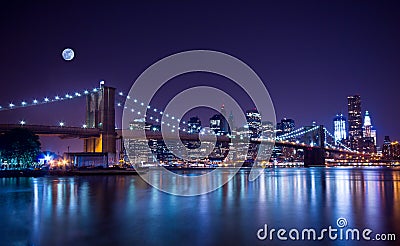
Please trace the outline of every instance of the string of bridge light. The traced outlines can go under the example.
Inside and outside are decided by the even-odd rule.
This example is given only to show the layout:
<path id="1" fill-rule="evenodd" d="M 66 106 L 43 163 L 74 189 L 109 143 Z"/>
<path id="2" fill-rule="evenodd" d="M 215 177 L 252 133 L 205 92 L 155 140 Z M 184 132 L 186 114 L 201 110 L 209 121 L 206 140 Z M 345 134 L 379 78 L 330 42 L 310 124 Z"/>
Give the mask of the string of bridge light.
<path id="1" fill-rule="evenodd" d="M 79 92 L 71 93 L 66 93 L 65 96 L 61 96 L 57 95 L 53 97 L 45 97 L 42 99 L 36 99 L 36 98 L 31 101 L 32 100 L 22 100 L 19 104 L 17 103 L 11 102 L 6 106 L 1 106 L 0 104 L 0 111 L 9 110 L 26 107 L 40 105 L 59 101 L 72 99 L 75 98 L 79 98 L 93 92 L 97 92 L 101 89 L 99 88 L 95 88 L 91 90 L 83 90 Z"/>
<path id="2" fill-rule="evenodd" d="M 335 138 L 324 126 L 324 130 L 326 134 L 327 134 L 334 139 L 335 143 L 347 150 L 353 152 L 354 152 L 353 150 L 346 146 L 342 143 L 339 141 L 335 140 Z"/>
<path id="3" fill-rule="evenodd" d="M 291 134 L 287 136 L 285 136 L 284 138 L 280 137 L 276 139 L 282 141 L 285 140 L 286 140 L 286 139 L 300 136 L 315 130 L 318 128 L 319 128 L 319 126 L 315 126 L 315 127 L 309 129 L 304 131 L 305 132 L 299 132 L 295 134 Z M 303 129 L 305 128 L 301 128 L 299 129 Z"/>
<path id="4" fill-rule="evenodd" d="M 332 149 L 338 149 L 338 147 L 336 146 L 334 146 L 328 143 L 325 143 L 326 145 Z M 354 152 L 354 151 L 344 146 L 342 146 L 346 148 L 344 149 L 350 152 Z"/>
<path id="5" fill-rule="evenodd" d="M 288 133 L 286 133 L 276 138 L 279 139 L 277 138 L 282 139 L 280 138 L 285 139 L 286 139 L 287 136 L 291 136 L 291 135 L 303 130 L 304 130 L 303 126 L 302 128 L 299 128 L 295 130 Z"/>
<path id="6" fill-rule="evenodd" d="M 124 106 L 124 109 L 136 114 L 140 117 L 147 118 L 160 124 L 161 125 L 165 125 L 172 128 L 171 131 L 174 132 L 176 128 L 176 130 L 181 130 L 180 123 L 186 126 L 186 122 L 181 120 L 181 119 L 172 115 L 166 114 L 163 111 L 149 105 L 145 106 L 145 104 L 136 99 L 132 99 L 129 95 L 125 96 L 123 92 L 119 92 L 117 96 L 123 97 L 125 100 L 126 98 L 125 105 L 121 102 L 116 103 L 117 107 L 121 107 Z M 144 108 L 143 109 L 144 112 L 140 111 L 135 111 L 134 107 L 130 108 L 127 107 L 133 105 L 132 102 L 135 104 L 139 105 Z M 159 118 L 165 115 L 164 120 L 162 120 Z M 186 132 L 186 128 L 183 128 L 182 131 Z M 146 114 L 152 114 L 152 116 L 147 117 L 149 116 Z"/>

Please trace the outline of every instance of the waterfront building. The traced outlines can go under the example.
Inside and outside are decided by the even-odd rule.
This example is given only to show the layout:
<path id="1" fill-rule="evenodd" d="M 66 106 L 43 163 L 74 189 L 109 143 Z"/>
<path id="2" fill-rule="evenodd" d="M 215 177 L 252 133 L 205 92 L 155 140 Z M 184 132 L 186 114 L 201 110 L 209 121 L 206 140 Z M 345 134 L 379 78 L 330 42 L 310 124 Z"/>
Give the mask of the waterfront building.
<path id="1" fill-rule="evenodd" d="M 156 161 L 153 155 L 149 150 L 148 139 L 138 139 L 124 138 L 124 142 L 125 150 L 131 164 L 140 165 L 151 162 L 151 163 Z M 129 130 L 133 131 L 140 130 L 148 130 L 151 128 L 151 124 L 146 123 L 144 118 L 135 119 L 129 123 Z"/>
<path id="2" fill-rule="evenodd" d="M 348 144 L 351 149 L 356 150 L 361 150 L 360 141 L 361 143 L 362 133 L 362 126 L 361 105 L 361 99 L 360 95 L 352 95 L 354 96 L 349 96 L 347 97 L 348 101 L 348 122 L 349 130 L 348 128 L 349 136 L 349 140 Z"/>
<path id="3" fill-rule="evenodd" d="M 382 155 L 384 159 L 389 160 L 400 160 L 400 143 L 397 141 L 391 141 L 389 137 L 390 136 L 385 136 L 382 151 Z"/>

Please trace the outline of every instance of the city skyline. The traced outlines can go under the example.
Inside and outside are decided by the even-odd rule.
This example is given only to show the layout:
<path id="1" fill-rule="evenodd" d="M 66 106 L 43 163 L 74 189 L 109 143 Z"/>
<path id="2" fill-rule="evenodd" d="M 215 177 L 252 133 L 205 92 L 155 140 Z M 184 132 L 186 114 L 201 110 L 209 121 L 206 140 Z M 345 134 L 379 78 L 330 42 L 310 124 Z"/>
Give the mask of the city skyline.
<path id="1" fill-rule="evenodd" d="M 367 110 L 371 112 L 377 132 L 379 145 L 387 134 L 393 139 L 400 139 L 400 132 L 394 122 L 400 122 L 400 112 L 392 109 L 397 103 L 399 75 L 398 71 L 400 50 L 398 44 L 400 43 L 398 6 L 394 3 L 366 2 L 362 3 L 346 2 L 323 3 L 311 1 L 307 3 L 294 2 L 290 5 L 277 3 L 257 3 L 246 5 L 215 3 L 211 5 L 191 3 L 140 3 L 127 6 L 118 5 L 70 3 L 75 12 L 71 15 L 61 11 L 62 3 L 41 4 L 27 3 L 23 5 L 11 2 L 4 5 L 1 16 L 2 45 L 0 51 L 7 65 L 0 68 L 3 88 L 0 92 L 0 105 L 8 105 L 11 101 L 19 103 L 23 100 L 59 95 L 79 89 L 92 89 L 102 80 L 122 91 L 128 91 L 132 83 L 146 68 L 159 59 L 177 52 L 193 49 L 210 49 L 228 53 L 244 61 L 256 71 L 267 87 L 274 103 L 277 119 L 293 118 L 299 126 L 310 125 L 314 121 L 331 129 L 333 117 L 338 113 L 347 111 L 347 104 L 345 99 L 348 95 L 361 94 L 363 102 L 362 111 Z M 79 100 L 72 100 L 65 106 L 58 103 L 0 113 L 4 121 L 14 123 L 24 120 L 28 123 L 55 125 L 61 120 L 67 125 L 81 126 L 84 121 L 84 108 Z M 211 85 L 230 92 L 240 100 L 246 109 L 253 107 L 247 97 L 227 79 L 216 75 L 195 73 L 177 77 L 170 81 L 171 85 L 161 88 L 159 98 L 154 102 L 161 107 L 180 90 L 200 85 Z M 63 60 L 61 53 L 67 46 L 75 50 L 75 57 L 70 61 Z M 117 124 L 121 115 L 117 112 Z"/>

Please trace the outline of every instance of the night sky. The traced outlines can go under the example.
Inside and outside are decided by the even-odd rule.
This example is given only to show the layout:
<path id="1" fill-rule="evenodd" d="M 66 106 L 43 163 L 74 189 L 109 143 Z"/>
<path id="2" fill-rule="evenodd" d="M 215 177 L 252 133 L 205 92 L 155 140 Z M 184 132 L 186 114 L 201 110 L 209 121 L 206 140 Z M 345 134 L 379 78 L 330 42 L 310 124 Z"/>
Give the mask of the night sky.
<path id="1" fill-rule="evenodd" d="M 361 94 L 363 112 L 369 111 L 381 145 L 384 135 L 400 140 L 399 82 L 400 78 L 400 6 L 393 1 L 282 1 L 250 3 L 243 4 L 218 1 L 206 3 L 202 1 L 144 1 L 134 4 L 124 4 L 120 1 L 109 1 L 109 5 L 96 2 L 84 4 L 61 1 L 57 3 L 50 1 L 9 1 L 0 5 L 0 54 L 2 62 L 0 68 L 0 105 L 7 106 L 10 102 L 19 103 L 23 100 L 30 101 L 97 87 L 100 80 L 106 80 L 106 85 L 115 87 L 120 91 L 127 92 L 138 76 L 149 66 L 163 57 L 186 50 L 207 49 L 224 52 L 242 60 L 255 70 L 264 82 L 273 100 L 278 120 L 284 117 L 293 118 L 298 126 L 310 125 L 313 120 L 332 129 L 332 118 L 338 113 L 347 114 L 347 95 Z M 1 123 L 16 123 L 23 119 L 29 124 L 57 125 L 60 119 L 73 126 L 81 126 L 84 121 L 84 99 L 75 99 L 70 101 L 0 112 Z M 165 102 L 182 89 L 201 84 L 213 85 L 226 91 L 232 90 L 230 83 L 220 76 L 193 74 L 173 79 L 161 94 Z M 78 141 L 57 142 L 52 146 L 54 140 L 47 139 L 43 147 L 56 151 L 66 151 L 65 145 L 73 145 L 70 151 L 82 151 L 81 145 L 74 145 Z M 66 46 L 75 50 L 75 58 L 70 62 L 62 60 L 61 53 Z M 252 106 L 237 92 L 246 107 Z M 117 127 L 120 122 L 121 112 L 117 112 Z M 200 115 L 205 122 L 209 115 Z"/>

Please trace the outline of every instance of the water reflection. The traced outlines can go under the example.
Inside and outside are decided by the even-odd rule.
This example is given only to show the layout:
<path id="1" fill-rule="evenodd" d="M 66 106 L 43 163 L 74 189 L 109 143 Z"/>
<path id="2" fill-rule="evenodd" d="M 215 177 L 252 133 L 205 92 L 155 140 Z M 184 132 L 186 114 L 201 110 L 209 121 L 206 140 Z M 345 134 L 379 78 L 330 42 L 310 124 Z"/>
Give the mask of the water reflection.
<path id="1" fill-rule="evenodd" d="M 132 245 L 136 244 L 157 245 L 215 245 L 223 243 L 235 245 L 251 244 L 272 245 L 281 243 L 277 241 L 257 241 L 256 233 L 265 223 L 275 228 L 322 228 L 331 225 L 336 227 L 336 218 L 345 217 L 352 228 L 370 228 L 376 232 L 395 232 L 400 238 L 400 170 L 391 168 L 296 168 L 292 169 L 268 169 L 254 182 L 248 182 L 248 172 L 241 171 L 229 182 L 222 187 L 208 194 L 194 197 L 181 197 L 165 194 L 151 187 L 136 176 L 14 178 L 0 179 L 0 231 L 1 245 L 28 245 Z M 365 244 L 365 242 L 347 241 L 323 241 L 329 245 L 349 245 Z M 218 182 L 229 176 L 229 172 L 221 172 L 213 182 Z M 305 241 L 294 244 L 304 245 Z M 163 183 L 160 175 L 160 185 Z"/>

